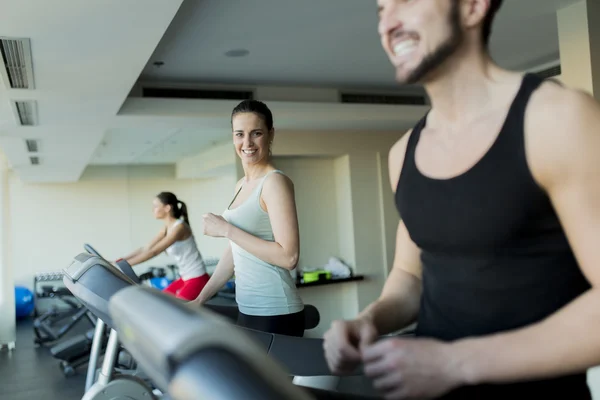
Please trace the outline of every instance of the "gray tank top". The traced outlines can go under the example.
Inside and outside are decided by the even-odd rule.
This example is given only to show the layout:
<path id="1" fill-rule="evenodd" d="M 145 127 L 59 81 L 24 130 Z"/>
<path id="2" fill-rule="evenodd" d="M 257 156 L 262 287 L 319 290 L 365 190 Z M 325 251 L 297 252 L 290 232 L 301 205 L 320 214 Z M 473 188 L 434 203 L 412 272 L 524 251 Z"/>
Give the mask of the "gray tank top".
<path id="1" fill-rule="evenodd" d="M 304 306 L 289 270 L 268 263 L 254 256 L 231 241 L 236 287 L 236 299 L 240 311 L 246 315 L 267 316 L 289 314 L 303 310 Z M 263 185 L 268 176 L 273 172 L 282 173 L 281 171 L 275 170 L 266 174 L 257 185 L 247 200 L 234 209 L 229 208 L 239 193 L 237 193 L 227 210 L 223 213 L 223 217 L 231 224 L 255 236 L 268 241 L 275 241 L 268 213 L 263 210 L 260 204 L 260 197 Z"/>

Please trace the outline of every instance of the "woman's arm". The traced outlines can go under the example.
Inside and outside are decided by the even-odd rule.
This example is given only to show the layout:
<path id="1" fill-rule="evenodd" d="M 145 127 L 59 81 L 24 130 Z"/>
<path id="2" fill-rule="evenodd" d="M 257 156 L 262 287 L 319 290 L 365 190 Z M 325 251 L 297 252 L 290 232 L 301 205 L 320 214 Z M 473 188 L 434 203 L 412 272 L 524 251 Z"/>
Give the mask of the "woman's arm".
<path id="1" fill-rule="evenodd" d="M 248 252 L 260 259 L 271 264 L 290 270 L 296 267 L 299 256 L 299 232 L 293 183 L 287 176 L 277 173 L 267 179 L 264 184 L 261 197 L 267 209 L 274 235 L 274 241 L 263 240 L 228 223 L 222 217 L 211 214 L 204 215 L 204 224 L 205 234 L 212 236 L 221 236 L 227 238 Z"/>
<path id="2" fill-rule="evenodd" d="M 201 305 L 215 295 L 233 275 L 234 271 L 234 265 L 231 247 L 232 246 L 228 245 L 217 265 L 213 274 L 197 298 L 191 303 Z"/>
<path id="3" fill-rule="evenodd" d="M 137 249 L 133 251 L 133 252 L 126 256 L 121 258 L 121 259 L 128 260 L 140 254 L 144 248 L 142 247 L 141 247 Z"/>
<path id="4" fill-rule="evenodd" d="M 170 232 L 163 234 L 161 239 L 160 234 L 147 246 L 141 249 L 137 254 L 130 258 L 124 258 L 131 266 L 134 266 L 144 262 L 158 255 L 164 251 L 181 237 L 182 237 L 185 231 L 185 227 L 182 223 L 173 228 Z"/>
<path id="5" fill-rule="evenodd" d="M 159 233 L 155 236 L 147 246 L 138 248 L 128 255 L 124 257 L 122 257 L 122 259 L 128 261 L 133 258 L 137 256 L 143 251 L 151 248 L 155 245 L 162 239 L 165 237 L 166 233 L 166 227 L 163 227 Z"/>

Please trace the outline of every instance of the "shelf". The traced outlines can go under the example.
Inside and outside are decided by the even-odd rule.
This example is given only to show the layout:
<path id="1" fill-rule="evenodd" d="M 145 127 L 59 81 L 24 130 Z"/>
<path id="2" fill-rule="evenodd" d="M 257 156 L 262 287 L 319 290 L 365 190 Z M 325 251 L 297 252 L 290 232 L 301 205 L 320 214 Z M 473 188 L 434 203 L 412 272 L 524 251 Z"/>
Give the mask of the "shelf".
<path id="1" fill-rule="evenodd" d="M 316 281 L 307 283 L 296 283 L 296 287 L 300 289 L 303 288 L 345 283 L 350 282 L 361 281 L 365 279 L 364 275 L 357 275 L 346 278 L 342 278 L 325 280 Z M 224 289 L 219 291 L 213 299 L 215 304 L 220 302 L 218 300 L 214 300 L 215 297 L 220 298 L 226 303 L 228 301 L 224 299 L 235 300 L 235 291 L 230 289 Z"/>
<path id="2" fill-rule="evenodd" d="M 301 288 L 327 285 L 338 284 L 349 282 L 361 281 L 365 279 L 364 275 L 357 275 L 346 278 L 343 278 L 323 280 L 316 281 L 305 283 L 297 283 L 295 287 Z"/>

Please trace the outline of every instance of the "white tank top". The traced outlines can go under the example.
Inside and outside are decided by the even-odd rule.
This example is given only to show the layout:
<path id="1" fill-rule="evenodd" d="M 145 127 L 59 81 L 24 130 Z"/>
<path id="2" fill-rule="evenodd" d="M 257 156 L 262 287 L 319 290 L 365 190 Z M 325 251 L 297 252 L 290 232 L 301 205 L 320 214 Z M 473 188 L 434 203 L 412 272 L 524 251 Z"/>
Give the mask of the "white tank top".
<path id="1" fill-rule="evenodd" d="M 239 311 L 247 315 L 265 316 L 290 314 L 303 310 L 304 306 L 289 270 L 268 263 L 254 256 L 234 243 L 230 241 L 233 254 L 236 291 L 236 299 Z M 263 210 L 260 204 L 260 197 L 265 179 L 271 174 L 267 173 L 258 184 L 247 200 L 234 209 L 227 209 L 222 216 L 231 224 L 255 236 L 268 241 L 275 241 L 268 213 Z M 270 171 L 281 173 L 281 171 Z"/>
<path id="2" fill-rule="evenodd" d="M 202 276 L 206 273 L 206 268 L 202 257 L 197 247 L 193 233 L 189 238 L 180 241 L 176 241 L 166 249 L 166 253 L 170 256 L 174 258 L 177 264 L 181 278 L 184 280 L 188 280 Z M 178 225 L 185 222 L 181 219 L 178 219 L 172 226 L 168 228 L 167 232 L 171 230 Z"/>

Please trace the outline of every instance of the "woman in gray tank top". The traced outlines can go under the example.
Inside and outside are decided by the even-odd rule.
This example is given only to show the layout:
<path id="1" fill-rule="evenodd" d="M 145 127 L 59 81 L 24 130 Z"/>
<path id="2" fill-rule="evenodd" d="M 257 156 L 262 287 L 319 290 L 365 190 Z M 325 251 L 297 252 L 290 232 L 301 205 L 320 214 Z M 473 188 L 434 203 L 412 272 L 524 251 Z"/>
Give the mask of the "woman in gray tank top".
<path id="1" fill-rule="evenodd" d="M 208 214 L 204 215 L 204 233 L 209 236 L 228 238 L 229 244 L 211 278 L 196 300 L 195 304 L 202 304 L 216 294 L 235 273 L 236 282 L 236 299 L 239 309 L 238 324 L 252 329 L 294 336 L 304 336 L 304 306 L 290 272 L 296 267 L 299 255 L 299 232 L 293 184 L 290 179 L 274 167 L 271 161 L 271 145 L 274 137 L 273 118 L 270 110 L 264 103 L 253 100 L 245 100 L 235 107 L 232 113 L 233 144 L 244 169 L 245 176 L 237 183 L 233 199 L 222 215 Z"/>

